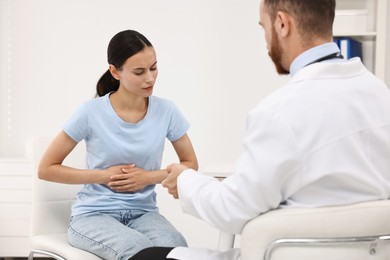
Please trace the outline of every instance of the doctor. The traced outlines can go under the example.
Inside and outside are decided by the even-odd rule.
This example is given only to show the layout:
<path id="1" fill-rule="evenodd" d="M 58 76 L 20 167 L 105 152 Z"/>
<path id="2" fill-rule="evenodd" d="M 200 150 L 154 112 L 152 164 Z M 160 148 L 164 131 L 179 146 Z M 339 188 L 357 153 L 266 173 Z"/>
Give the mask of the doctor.
<path id="1" fill-rule="evenodd" d="M 173 164 L 168 167 L 168 176 L 162 183 L 175 198 L 179 198 L 183 211 L 204 220 L 218 229 L 231 233 L 240 234 L 245 224 L 253 218 L 267 211 L 280 207 L 316 207 L 351 204 L 364 201 L 390 199 L 390 91 L 383 82 L 366 69 L 359 58 L 353 58 L 347 61 L 341 59 L 338 46 L 332 41 L 332 28 L 335 12 L 335 0 L 262 0 L 260 4 L 260 26 L 264 29 L 269 55 L 274 63 L 279 74 L 291 74 L 290 82 L 262 101 L 248 115 L 246 134 L 243 142 L 244 150 L 235 165 L 235 173 L 221 182 L 211 177 L 199 174 L 183 165 Z M 187 257 L 185 252 L 192 249 L 175 248 L 167 256 L 176 259 L 198 259 L 192 251 Z M 235 259 L 238 253 L 232 251 L 233 255 L 224 259 Z"/>

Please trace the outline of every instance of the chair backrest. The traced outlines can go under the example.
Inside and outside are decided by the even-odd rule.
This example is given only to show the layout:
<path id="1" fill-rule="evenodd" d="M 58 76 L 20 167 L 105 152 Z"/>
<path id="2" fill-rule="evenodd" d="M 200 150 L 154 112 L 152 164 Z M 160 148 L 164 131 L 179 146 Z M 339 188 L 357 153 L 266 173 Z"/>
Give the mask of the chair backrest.
<path id="1" fill-rule="evenodd" d="M 383 200 L 379 201 L 365 202 L 352 205 L 317 208 L 293 209 L 277 209 L 264 214 L 248 222 L 242 231 L 241 248 L 242 260 L 269 259 L 274 260 L 307 259 L 333 259 L 352 259 L 356 260 L 365 259 L 385 260 L 390 259 L 390 200 Z M 324 242 L 312 244 L 313 240 L 320 240 Z"/>
<path id="2" fill-rule="evenodd" d="M 55 234 L 66 233 L 70 217 L 72 204 L 78 191 L 81 189 L 81 185 L 74 185 L 51 182 L 38 179 L 37 172 L 37 166 L 43 154 L 51 140 L 51 138 L 41 137 L 32 139 L 29 147 L 32 160 L 33 186 L 33 195 L 30 236 L 49 234 Z M 85 168 L 85 147 L 84 143 L 80 143 L 75 148 L 68 156 L 64 162 L 65 165 L 81 168 Z"/>

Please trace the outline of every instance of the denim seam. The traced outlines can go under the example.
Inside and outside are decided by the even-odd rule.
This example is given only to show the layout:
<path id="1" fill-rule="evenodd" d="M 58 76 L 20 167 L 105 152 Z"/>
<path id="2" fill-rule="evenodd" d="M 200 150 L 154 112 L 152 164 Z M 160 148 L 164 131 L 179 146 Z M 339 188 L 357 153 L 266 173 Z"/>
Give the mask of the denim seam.
<path id="1" fill-rule="evenodd" d="M 89 242 L 92 244 L 98 245 L 102 247 L 103 249 L 112 251 L 117 257 L 118 253 L 112 248 L 103 244 L 92 239 L 77 232 L 73 229 L 71 225 L 69 225 L 69 229 L 72 233 Z"/>

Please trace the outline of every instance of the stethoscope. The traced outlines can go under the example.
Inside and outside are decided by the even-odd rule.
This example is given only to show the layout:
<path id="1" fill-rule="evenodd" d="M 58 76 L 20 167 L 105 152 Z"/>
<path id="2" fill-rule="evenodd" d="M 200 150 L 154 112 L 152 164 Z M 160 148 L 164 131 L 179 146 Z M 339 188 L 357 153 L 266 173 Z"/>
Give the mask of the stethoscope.
<path id="1" fill-rule="evenodd" d="M 321 62 L 327 60 L 338 58 L 338 59 L 342 59 L 344 58 L 342 54 L 339 52 L 335 52 L 337 53 L 333 53 L 329 55 L 322 57 L 306 65 L 307 66 L 314 63 Z"/>

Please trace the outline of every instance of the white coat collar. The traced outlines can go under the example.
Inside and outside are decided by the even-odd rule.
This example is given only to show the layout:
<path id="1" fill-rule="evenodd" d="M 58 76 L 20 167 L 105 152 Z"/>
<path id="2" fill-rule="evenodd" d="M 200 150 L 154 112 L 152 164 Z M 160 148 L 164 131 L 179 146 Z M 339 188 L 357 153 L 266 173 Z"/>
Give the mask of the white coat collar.
<path id="1" fill-rule="evenodd" d="M 332 62 L 328 62 L 314 63 L 305 67 L 300 70 L 292 77 L 291 82 L 296 82 L 304 80 L 317 79 L 327 79 L 336 78 L 353 77 L 361 74 L 366 72 L 367 70 L 362 63 L 360 59 L 356 57 L 344 62 L 338 62 L 336 63 Z"/>

